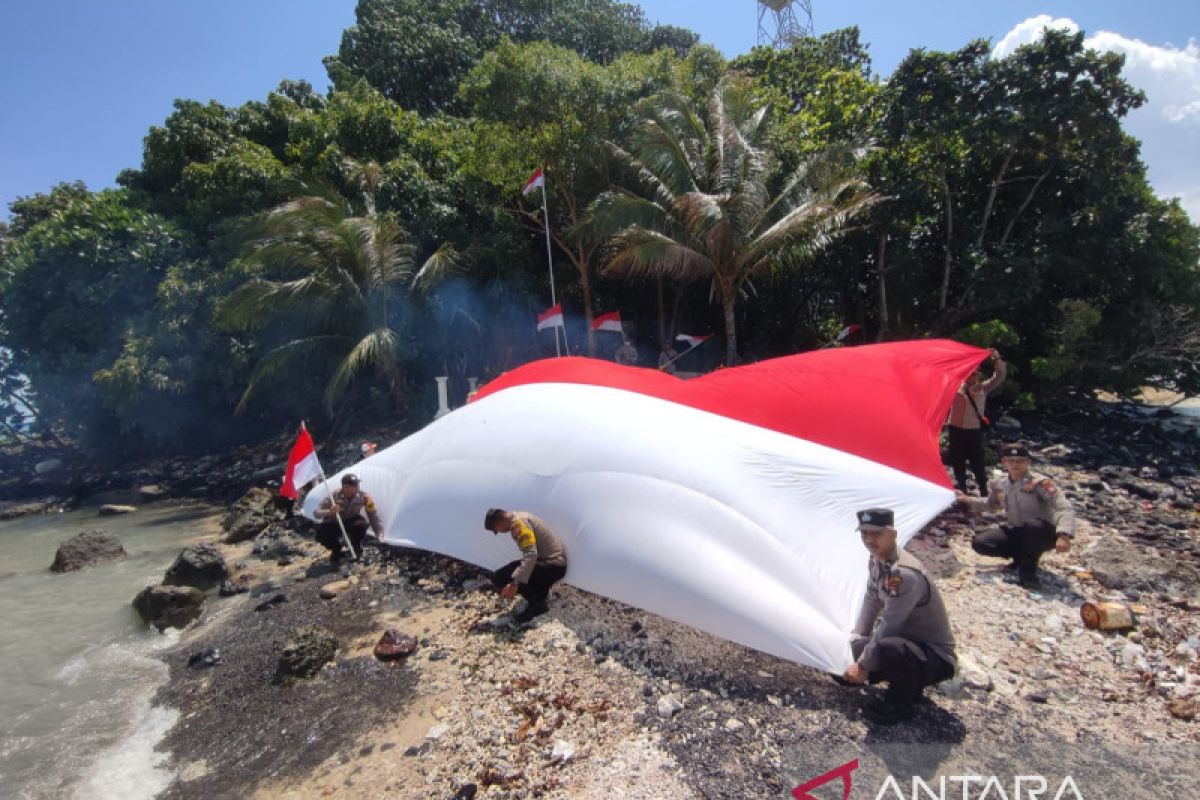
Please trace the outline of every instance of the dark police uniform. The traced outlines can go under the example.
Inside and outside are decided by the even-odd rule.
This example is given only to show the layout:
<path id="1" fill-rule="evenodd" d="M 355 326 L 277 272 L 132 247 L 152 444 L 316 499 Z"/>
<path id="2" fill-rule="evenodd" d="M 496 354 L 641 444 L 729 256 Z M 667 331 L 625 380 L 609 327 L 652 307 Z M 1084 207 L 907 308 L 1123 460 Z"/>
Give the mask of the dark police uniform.
<path id="1" fill-rule="evenodd" d="M 907 712 L 925 687 L 950 678 L 956 670 L 955 645 L 946 610 L 937 588 L 918 559 L 898 546 L 894 558 L 882 562 L 872 555 L 869 560 L 869 580 L 861 612 L 854 628 L 851 646 L 858 665 L 870 674 L 871 682 L 885 681 L 889 684 L 884 701 Z M 890 509 L 868 509 L 858 512 L 859 526 L 894 527 L 894 515 Z"/>
<path id="2" fill-rule="evenodd" d="M 1044 475 L 1030 471 L 1019 481 L 1013 481 L 1007 474 L 991 481 L 986 499 L 967 498 L 965 505 L 975 511 L 1005 509 L 1005 523 L 977 534 L 972 542 L 973 549 L 981 555 L 1013 559 L 1023 582 L 1035 580 L 1039 561 L 1042 554 L 1054 548 L 1058 536 L 1074 537 L 1076 523 L 1074 512 L 1069 502 L 1051 479 Z M 1002 457 L 1029 457 L 1028 449 L 1022 445 L 1006 445 L 1001 448 Z"/>
<path id="3" fill-rule="evenodd" d="M 333 496 L 332 500 L 327 497 L 318 506 L 317 512 L 322 521 L 318 526 L 315 536 L 317 542 L 331 550 L 331 557 L 336 560 L 342 556 L 345 541 L 337 519 L 328 513 L 335 501 L 340 507 L 339 514 L 356 556 L 362 553 L 362 543 L 368 529 L 372 530 L 377 537 L 382 535 L 383 528 L 375 504 L 370 495 L 360 490 L 352 498 L 339 489 Z M 354 479 L 351 485 L 358 485 L 358 480 Z"/>

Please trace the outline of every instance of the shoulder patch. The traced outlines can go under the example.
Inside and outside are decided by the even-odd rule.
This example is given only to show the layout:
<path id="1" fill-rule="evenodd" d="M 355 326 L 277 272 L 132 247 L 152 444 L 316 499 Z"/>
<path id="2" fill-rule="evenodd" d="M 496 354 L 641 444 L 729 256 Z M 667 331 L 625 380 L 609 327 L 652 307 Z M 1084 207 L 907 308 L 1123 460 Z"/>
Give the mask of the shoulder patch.
<path id="1" fill-rule="evenodd" d="M 884 591 L 890 596 L 895 597 L 899 596 L 900 591 L 903 584 L 903 576 L 898 572 L 892 572 L 884 578 L 883 583 Z"/>
<path id="2" fill-rule="evenodd" d="M 536 547 L 536 538 L 531 528 L 523 522 L 518 519 L 514 519 L 512 532 L 514 539 L 521 550 L 528 550 Z"/>
<path id="3" fill-rule="evenodd" d="M 376 510 L 375 505 L 372 498 L 368 494 L 364 493 L 364 503 L 365 509 L 369 512 L 373 512 Z"/>

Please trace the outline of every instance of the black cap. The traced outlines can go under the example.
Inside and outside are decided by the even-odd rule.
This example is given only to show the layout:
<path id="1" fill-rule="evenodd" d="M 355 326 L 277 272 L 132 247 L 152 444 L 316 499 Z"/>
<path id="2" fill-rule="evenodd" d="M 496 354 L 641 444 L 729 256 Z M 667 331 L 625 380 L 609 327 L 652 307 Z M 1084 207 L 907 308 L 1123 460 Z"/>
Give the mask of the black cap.
<path id="1" fill-rule="evenodd" d="M 358 477 L 351 473 L 349 473 L 342 476 L 341 481 L 341 485 L 351 485 L 358 486 L 360 482 Z"/>
<path id="2" fill-rule="evenodd" d="M 505 512 L 503 509 L 495 508 L 489 508 L 486 512 L 484 526 L 486 530 L 495 532 L 493 526 L 503 516 Z"/>
<path id="3" fill-rule="evenodd" d="M 857 512 L 858 526 L 858 530 L 869 529 L 876 529 L 886 527 L 893 527 L 894 523 L 894 514 L 891 509 L 883 508 L 872 508 L 863 510 Z"/>
<path id="4" fill-rule="evenodd" d="M 1030 458 L 1030 452 L 1026 444 L 1019 442 L 1004 444 L 1001 448 L 1001 457 L 1011 457 Z"/>

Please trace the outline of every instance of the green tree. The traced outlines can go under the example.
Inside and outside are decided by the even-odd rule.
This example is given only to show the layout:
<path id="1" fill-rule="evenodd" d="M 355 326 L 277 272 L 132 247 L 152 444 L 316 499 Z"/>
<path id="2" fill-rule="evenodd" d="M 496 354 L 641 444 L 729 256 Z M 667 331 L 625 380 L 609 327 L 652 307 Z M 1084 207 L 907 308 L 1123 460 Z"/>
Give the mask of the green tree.
<path id="1" fill-rule="evenodd" d="M 714 89 L 702 114 L 685 99 L 672 93 L 655 98 L 633 136 L 632 152 L 616 150 L 631 179 L 628 187 L 602 194 L 591 208 L 596 231 L 615 233 L 609 269 L 622 275 L 661 274 L 684 278 L 709 278 L 722 306 L 726 336 L 726 364 L 737 363 L 736 304 L 750 277 L 808 258 L 839 234 L 852 218 L 879 200 L 861 181 L 847 174 L 840 154 L 832 152 L 811 157 L 791 174 L 777 175 L 767 147 L 769 109 L 754 103 L 752 86 L 744 79 L 732 75 Z"/>
<path id="2" fill-rule="evenodd" d="M 397 327 L 405 321 L 409 290 L 423 288 L 452 265 L 454 256 L 450 248 L 444 246 L 418 268 L 406 233 L 393 215 L 370 213 L 341 198 L 310 195 L 286 202 L 267 214 L 260 234 L 251 242 L 245 264 L 262 272 L 234 291 L 218 310 L 218 323 L 233 329 L 252 330 L 282 318 L 291 336 L 262 356 L 251 375 L 237 410 L 242 412 L 256 393 L 285 367 L 300 361 L 332 369 L 325 387 L 325 400 L 330 409 L 355 376 L 371 367 L 384 377 L 397 405 L 403 401 L 401 387 L 402 349 Z M 358 170 L 367 198 L 372 197 L 381 170 L 370 163 Z"/>
<path id="3" fill-rule="evenodd" d="M 157 285 L 171 264 L 185 257 L 191 245 L 183 233 L 165 218 L 132 206 L 127 192 L 110 190 L 82 194 L 78 185 L 63 185 L 44 197 L 26 198 L 12 205 L 21 211 L 14 219 L 13 229 L 22 233 L 10 239 L 0 271 L 0 305 L 3 309 L 4 346 L 11 350 L 13 368 L 28 378 L 47 425 L 61 419 L 72 433 L 86 427 L 103 428 L 106 416 L 91 380 L 94 372 L 110 365 L 121 351 L 127 330 L 145 317 L 154 304 Z"/>

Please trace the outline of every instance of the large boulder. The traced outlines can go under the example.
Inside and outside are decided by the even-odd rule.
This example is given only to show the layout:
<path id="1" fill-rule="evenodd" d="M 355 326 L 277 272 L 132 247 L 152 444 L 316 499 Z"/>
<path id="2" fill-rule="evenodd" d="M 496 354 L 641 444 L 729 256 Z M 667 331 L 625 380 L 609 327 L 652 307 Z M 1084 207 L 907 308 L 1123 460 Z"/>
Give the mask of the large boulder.
<path id="1" fill-rule="evenodd" d="M 203 543 L 190 545 L 183 550 L 166 572 L 163 583 L 167 585 L 188 586 L 203 590 L 218 586 L 229 576 L 229 570 L 219 550 L 212 544 Z"/>
<path id="2" fill-rule="evenodd" d="M 277 685 L 288 684 L 297 679 L 309 678 L 317 674 L 323 666 L 334 658 L 339 648 L 339 640 L 327 631 L 316 627 L 308 627 L 296 631 L 290 639 L 281 655 L 273 682 Z"/>
<path id="3" fill-rule="evenodd" d="M 144 588 L 133 600 L 133 606 L 144 621 L 160 630 L 170 627 L 182 628 L 199 616 L 205 599 L 205 594 L 201 590 L 188 586 L 176 586 L 158 585 Z"/>
<path id="4" fill-rule="evenodd" d="M 80 533 L 60 545 L 50 569 L 55 572 L 69 572 L 79 570 L 92 565 L 126 558 L 127 554 L 118 538 L 105 530 L 93 530 Z"/>
<path id="5" fill-rule="evenodd" d="M 253 539 L 268 527 L 277 517 L 273 493 L 266 488 L 252 487 L 235 503 L 222 523 L 226 533 L 223 540 L 227 545 Z"/>

